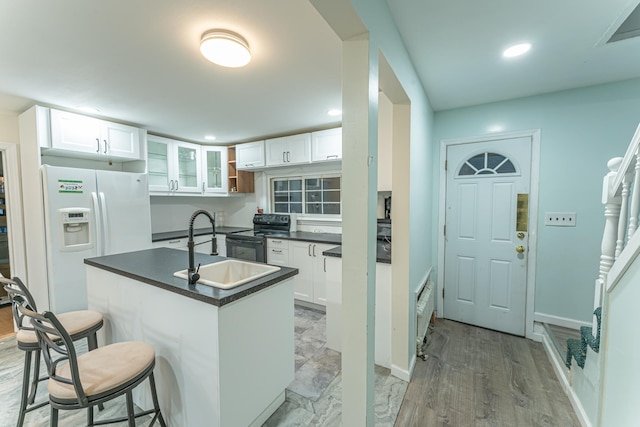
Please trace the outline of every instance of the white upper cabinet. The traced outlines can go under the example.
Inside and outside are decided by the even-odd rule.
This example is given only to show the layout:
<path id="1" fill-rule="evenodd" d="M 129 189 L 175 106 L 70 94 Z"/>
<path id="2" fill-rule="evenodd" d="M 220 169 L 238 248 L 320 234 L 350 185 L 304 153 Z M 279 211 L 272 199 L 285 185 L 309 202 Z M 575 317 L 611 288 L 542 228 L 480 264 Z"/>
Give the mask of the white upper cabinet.
<path id="1" fill-rule="evenodd" d="M 257 142 L 238 144 L 235 149 L 236 155 L 236 168 L 239 170 L 247 170 L 265 167 L 265 146 L 264 141 L 257 141 Z"/>
<path id="2" fill-rule="evenodd" d="M 314 162 L 333 161 L 342 159 L 342 128 L 336 128 L 311 133 L 311 161 Z"/>
<path id="3" fill-rule="evenodd" d="M 70 155 L 74 153 L 94 157 L 104 157 L 137 160 L 141 159 L 141 133 L 140 129 L 130 126 L 84 116 L 77 114 L 51 109 L 51 148 L 68 151 Z"/>
<path id="4" fill-rule="evenodd" d="M 203 194 L 212 193 L 227 193 L 228 162 L 227 161 L 227 147 L 201 146 L 202 164 L 202 190 Z"/>
<path id="5" fill-rule="evenodd" d="M 311 135 L 308 133 L 265 140 L 265 148 L 267 155 L 266 166 L 285 166 L 297 164 L 308 163 L 311 161 Z"/>
<path id="6" fill-rule="evenodd" d="M 149 136 L 147 144 L 147 165 L 149 177 L 149 192 L 157 194 L 188 193 L 202 193 L 201 150 L 199 145 L 155 136 Z"/>

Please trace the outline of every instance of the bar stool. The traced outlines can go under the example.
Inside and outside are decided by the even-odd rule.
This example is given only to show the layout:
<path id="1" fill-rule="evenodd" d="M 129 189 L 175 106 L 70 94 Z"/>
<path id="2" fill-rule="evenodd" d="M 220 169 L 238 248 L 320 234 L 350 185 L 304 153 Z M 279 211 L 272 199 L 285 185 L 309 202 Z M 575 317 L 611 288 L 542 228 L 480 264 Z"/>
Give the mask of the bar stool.
<path id="1" fill-rule="evenodd" d="M 41 349 L 38 339 L 33 327 L 26 322 L 24 316 L 20 311 L 20 307 L 24 307 L 30 310 L 37 311 L 36 305 L 32 295 L 22 281 L 17 276 L 12 279 L 0 277 L 0 281 L 12 300 L 12 311 L 18 330 L 16 337 L 18 348 L 24 351 L 25 355 L 21 401 L 17 426 L 22 427 L 26 414 L 49 403 L 48 400 L 34 405 L 38 383 L 49 377 L 39 377 Z M 97 340 L 96 333 L 103 325 L 103 317 L 101 313 L 89 310 L 80 310 L 61 314 L 58 318 L 67 330 L 72 341 L 76 341 L 87 338 L 89 351 L 97 349 Z M 33 357 L 33 375 L 31 375 L 31 361 Z"/>
<path id="2" fill-rule="evenodd" d="M 153 371 L 155 364 L 155 349 L 145 342 L 123 342 L 107 345 L 79 356 L 75 352 L 71 337 L 57 317 L 51 311 L 39 314 L 21 306 L 19 310 L 22 315 L 28 317 L 38 336 L 49 375 L 48 387 L 51 410 L 50 426 L 58 427 L 58 410 L 87 409 L 87 426 L 99 425 L 127 421 L 129 427 L 134 427 L 136 417 L 154 414 L 150 424 L 152 427 L 157 420 L 161 427 L 166 427 L 158 402 Z M 93 407 L 122 395 L 126 395 L 127 417 L 109 420 L 100 420 L 94 424 Z M 133 405 L 132 390 L 148 378 L 150 384 L 153 409 L 135 414 Z"/>

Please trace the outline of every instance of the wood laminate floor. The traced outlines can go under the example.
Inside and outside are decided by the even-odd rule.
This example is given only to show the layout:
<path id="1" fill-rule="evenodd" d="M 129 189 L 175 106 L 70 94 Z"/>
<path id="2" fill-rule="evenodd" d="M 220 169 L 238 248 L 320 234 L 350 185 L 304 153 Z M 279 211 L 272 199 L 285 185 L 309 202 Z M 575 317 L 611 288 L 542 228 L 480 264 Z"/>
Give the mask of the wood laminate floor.
<path id="1" fill-rule="evenodd" d="M 579 422 L 555 374 L 542 345 L 526 339 L 447 320 L 438 319 L 426 347 L 427 361 L 418 360 L 395 424 L 396 427 L 469 426 L 547 426 L 580 427 Z"/>
<path id="2" fill-rule="evenodd" d="M 14 334 L 14 328 L 13 317 L 11 307 L 11 305 L 7 305 L 0 308 L 0 339 L 10 336 Z"/>

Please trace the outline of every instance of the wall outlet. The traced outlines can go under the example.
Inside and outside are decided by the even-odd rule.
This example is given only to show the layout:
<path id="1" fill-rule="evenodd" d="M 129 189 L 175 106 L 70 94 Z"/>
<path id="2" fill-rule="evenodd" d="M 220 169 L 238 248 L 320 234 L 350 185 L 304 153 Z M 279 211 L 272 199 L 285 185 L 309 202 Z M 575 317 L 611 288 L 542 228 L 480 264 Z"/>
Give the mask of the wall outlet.
<path id="1" fill-rule="evenodd" d="M 576 212 L 545 212 L 545 226 L 553 226 L 572 227 L 576 226 Z"/>

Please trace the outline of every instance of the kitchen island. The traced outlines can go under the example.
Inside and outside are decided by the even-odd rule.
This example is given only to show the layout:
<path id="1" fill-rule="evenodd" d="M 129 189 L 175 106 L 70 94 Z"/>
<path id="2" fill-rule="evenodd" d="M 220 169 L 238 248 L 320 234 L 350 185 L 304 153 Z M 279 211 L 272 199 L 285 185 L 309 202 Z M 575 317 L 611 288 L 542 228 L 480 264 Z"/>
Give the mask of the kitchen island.
<path id="1" fill-rule="evenodd" d="M 185 280 L 174 277 L 172 273 L 187 268 L 187 252 L 173 249 L 158 248 L 136 252 L 86 259 L 87 283 L 89 308 L 104 313 L 106 321 L 100 339 L 104 343 L 138 340 L 152 344 L 156 351 L 155 373 L 161 409 L 170 426 L 259 426 L 284 402 L 284 390 L 294 378 L 294 311 L 292 278 L 298 271 L 284 266 L 277 272 L 226 290 L 199 284 L 189 286 Z M 135 400 L 143 409 L 150 406 L 150 396 L 145 386 L 136 388 Z M 195 263 L 205 265 L 227 259 L 195 253 Z"/>

